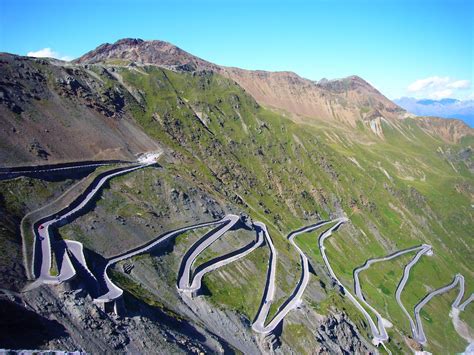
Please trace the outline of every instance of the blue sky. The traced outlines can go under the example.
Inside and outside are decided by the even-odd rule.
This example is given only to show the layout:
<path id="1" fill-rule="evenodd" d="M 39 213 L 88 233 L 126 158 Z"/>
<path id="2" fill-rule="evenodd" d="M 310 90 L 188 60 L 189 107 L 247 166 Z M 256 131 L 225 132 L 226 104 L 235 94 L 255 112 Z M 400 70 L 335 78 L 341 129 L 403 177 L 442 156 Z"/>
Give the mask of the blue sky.
<path id="1" fill-rule="evenodd" d="M 219 64 L 251 69 L 290 70 L 310 79 L 337 78 L 355 74 L 364 78 L 390 98 L 408 96 L 437 98 L 449 96 L 464 99 L 472 96 L 473 66 L 473 1 L 469 0 L 346 0 L 278 1 L 240 0 L 167 1 L 153 0 L 93 0 L 0 0 L 0 51 L 25 55 L 30 52 L 49 53 L 59 57 L 76 57 L 101 44 L 126 37 L 167 40 L 198 56 Z"/>

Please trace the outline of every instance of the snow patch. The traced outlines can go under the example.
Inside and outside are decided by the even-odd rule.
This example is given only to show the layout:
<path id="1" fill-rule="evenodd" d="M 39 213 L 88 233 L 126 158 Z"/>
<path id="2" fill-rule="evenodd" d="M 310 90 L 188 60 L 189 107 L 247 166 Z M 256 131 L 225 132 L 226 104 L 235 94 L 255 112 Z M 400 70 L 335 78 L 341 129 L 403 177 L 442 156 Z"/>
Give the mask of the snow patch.
<path id="1" fill-rule="evenodd" d="M 144 153 L 138 157 L 137 161 L 140 163 L 145 164 L 151 164 L 156 163 L 159 157 L 161 156 L 162 152 L 163 151 L 158 151 L 156 152 L 150 152 Z"/>

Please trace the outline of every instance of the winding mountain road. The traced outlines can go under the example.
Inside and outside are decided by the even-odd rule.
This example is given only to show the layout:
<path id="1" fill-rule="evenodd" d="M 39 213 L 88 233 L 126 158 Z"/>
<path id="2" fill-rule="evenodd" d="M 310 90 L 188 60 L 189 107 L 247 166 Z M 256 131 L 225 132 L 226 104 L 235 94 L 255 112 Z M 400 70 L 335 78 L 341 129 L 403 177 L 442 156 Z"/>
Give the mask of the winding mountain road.
<path id="1" fill-rule="evenodd" d="M 466 301 L 460 305 L 459 305 L 458 309 L 462 311 L 464 311 L 466 306 L 472 302 L 473 300 L 474 302 L 474 293 L 472 293 Z"/>
<path id="2" fill-rule="evenodd" d="M 61 222 L 65 220 L 69 217 L 82 210 L 93 198 L 97 194 L 107 181 L 116 176 L 122 175 L 135 170 L 143 168 L 153 164 L 144 164 L 140 165 L 136 165 L 130 168 L 122 169 L 106 175 L 97 180 L 94 180 L 95 186 L 84 197 L 80 196 L 80 201 L 74 201 L 75 207 L 65 213 L 55 217 L 57 213 L 39 220 L 41 221 L 34 224 L 34 232 L 37 238 L 33 245 L 36 251 L 36 244 L 39 242 L 41 250 L 41 260 L 39 270 L 33 270 L 35 275 L 38 275 L 37 279 L 42 283 L 55 284 L 61 283 L 75 275 L 75 272 L 67 253 L 63 253 L 63 261 L 58 276 L 51 276 L 51 269 L 52 264 L 51 257 L 51 229 Z M 33 261 L 32 265 L 33 269 L 35 264 Z M 34 251 L 33 257 L 36 255 Z"/>
<path id="3" fill-rule="evenodd" d="M 265 236 L 270 252 L 268 263 L 267 276 L 264 291 L 260 305 L 256 316 L 252 325 L 252 329 L 257 332 L 263 333 L 265 328 L 264 324 L 269 312 L 272 303 L 274 299 L 275 291 L 276 270 L 277 262 L 277 252 L 275 248 L 271 237 L 269 233 L 265 224 L 261 222 L 256 222 L 255 225 L 262 230 Z"/>
<path id="4" fill-rule="evenodd" d="M 355 293 L 358 299 L 369 309 L 376 315 L 378 324 L 378 332 L 373 336 L 379 339 L 385 339 L 382 341 L 387 341 L 389 338 L 385 328 L 384 319 L 377 310 L 370 305 L 366 300 L 362 292 L 360 284 L 359 276 L 360 272 L 368 269 L 372 265 L 376 263 L 391 260 L 416 250 L 423 249 L 423 246 L 417 246 L 398 251 L 383 257 L 377 258 L 372 258 L 367 260 L 363 265 L 359 267 L 354 270 L 354 287 Z"/>
<path id="5" fill-rule="evenodd" d="M 462 311 L 467 304 L 474 299 L 474 294 L 462 304 L 460 304 L 464 294 L 465 289 L 464 284 L 464 277 L 460 274 L 456 275 L 452 283 L 433 291 L 425 296 L 414 308 L 415 323 L 401 301 L 401 294 L 409 278 L 411 268 L 418 262 L 422 255 L 426 254 L 429 255 L 432 251 L 432 246 L 425 244 L 401 250 L 380 258 L 368 259 L 361 267 L 354 269 L 354 287 L 356 294 L 360 301 L 376 315 L 378 320 L 378 337 L 380 340 L 384 338 L 388 341 L 388 336 L 384 324 L 384 320 L 379 313 L 366 301 L 361 289 L 359 278 L 359 273 L 367 269 L 373 264 L 378 262 L 387 261 L 398 257 L 404 254 L 419 250 L 415 256 L 404 268 L 404 274 L 398 285 L 396 292 L 396 298 L 398 303 L 409 319 L 413 335 L 413 339 L 421 344 L 426 344 L 427 340 L 424 332 L 420 314 L 421 309 L 434 297 L 443 293 L 447 292 L 455 287 L 459 282 L 459 292 L 451 307 Z"/>
<path id="6" fill-rule="evenodd" d="M 445 286 L 433 291 L 425 296 L 415 307 L 414 310 L 417 332 L 413 334 L 415 340 L 422 344 L 426 344 L 427 340 L 420 317 L 420 312 L 423 307 L 434 297 L 441 294 L 449 291 L 455 287 L 459 282 L 461 286 L 461 290 L 465 289 L 464 288 L 464 278 L 461 274 L 457 274 L 454 279 L 451 283 Z M 460 292 L 457 297 L 452 306 L 454 307 L 458 305 L 460 301 L 460 297 L 462 300 L 463 293 Z"/>
<path id="7" fill-rule="evenodd" d="M 216 270 L 221 267 L 225 266 L 246 256 L 252 252 L 259 247 L 263 245 L 264 241 L 264 231 L 257 231 L 256 233 L 257 239 L 248 244 L 242 248 L 238 250 L 219 257 L 213 259 L 203 265 L 197 267 L 191 279 L 191 284 L 187 287 L 183 289 L 178 289 L 184 292 L 195 292 L 201 289 L 202 285 L 202 278 L 208 273 Z"/>
<path id="8" fill-rule="evenodd" d="M 115 164 L 132 164 L 132 162 L 128 162 L 119 160 L 106 160 L 104 161 L 90 162 L 85 162 L 63 163 L 51 165 L 46 165 L 28 166 L 18 167 L 0 168 L 0 180 L 10 179 L 21 176 L 25 176 L 46 173 L 51 173 L 82 169 L 91 169 L 96 168 L 101 166 L 105 166 Z"/>
<path id="9" fill-rule="evenodd" d="M 160 236 L 151 242 L 142 247 L 140 247 L 113 258 L 108 261 L 102 273 L 98 278 L 105 281 L 105 284 L 107 288 L 107 292 L 94 300 L 96 302 L 109 302 L 115 300 L 123 294 L 123 291 L 112 282 L 108 276 L 107 271 L 110 266 L 118 262 L 132 257 L 146 252 L 161 243 L 180 234 L 194 229 L 212 226 L 218 224 L 231 223 L 236 219 L 233 217 L 225 216 L 223 219 L 215 221 L 200 223 L 174 230 Z"/>
<path id="10" fill-rule="evenodd" d="M 398 304 L 409 320 L 410 325 L 414 339 L 418 338 L 417 328 L 411 316 L 404 306 L 401 300 L 401 294 L 408 280 L 410 273 L 411 268 L 418 262 L 422 255 L 427 254 L 432 252 L 432 246 L 425 244 L 423 244 L 422 247 L 411 261 L 405 266 L 403 275 L 397 287 L 395 295 Z"/>
<path id="11" fill-rule="evenodd" d="M 273 332 L 291 310 L 296 308 L 301 304 L 303 295 L 310 278 L 309 263 L 308 258 L 295 242 L 295 237 L 301 234 L 310 232 L 336 221 L 324 221 L 326 222 L 321 222 L 302 228 L 289 234 L 288 237 L 289 242 L 294 246 L 299 253 L 302 267 L 301 277 L 297 285 L 291 295 L 280 308 L 278 312 L 269 323 L 265 326 L 264 322 L 268 316 L 268 311 L 263 315 L 252 326 L 253 330 L 259 333 L 266 334 Z M 342 222 L 339 222 L 324 233 L 330 234 L 335 229 L 337 229 Z M 271 303 L 268 307 L 269 310 Z"/>
<path id="12" fill-rule="evenodd" d="M 372 341 L 374 345 L 378 345 L 388 340 L 385 334 L 380 334 L 378 329 L 368 312 L 365 309 L 351 293 L 341 282 L 337 277 L 334 272 L 330 264 L 325 251 L 324 242 L 327 238 L 331 236 L 331 233 L 324 233 L 319 239 L 319 248 L 327 268 L 331 276 L 336 282 L 344 291 L 345 294 L 362 314 L 364 315 L 370 327 L 373 337 Z M 345 222 L 347 222 L 347 218 L 341 218 L 339 224 L 339 225 Z"/>
<path id="13" fill-rule="evenodd" d="M 403 275 L 397 287 L 395 295 L 397 302 L 409 320 L 414 339 L 424 345 L 427 341 L 420 316 L 421 309 L 434 297 L 448 291 L 459 285 L 459 292 L 452 305 L 453 309 L 463 311 L 468 304 L 474 300 L 474 293 L 463 303 L 461 303 L 464 293 L 464 277 L 458 273 L 451 283 L 428 294 L 414 307 L 415 322 L 401 301 L 401 295 L 409 278 L 411 268 L 420 260 L 421 256 L 432 253 L 432 247 L 426 244 L 401 250 L 383 257 L 368 259 L 364 264 L 354 270 L 354 288 L 357 298 L 342 284 L 335 274 L 326 255 L 324 241 L 348 219 L 340 218 L 330 221 L 323 221 L 302 228 L 290 233 L 287 238 L 299 254 L 302 267 L 300 280 L 290 296 L 280 307 L 269 323 L 265 325 L 275 294 L 277 252 L 265 224 L 261 222 L 255 222 L 252 226 L 256 233 L 256 239 L 243 247 L 213 259 L 197 267 L 193 272 L 192 268 L 198 256 L 229 230 L 241 227 L 241 216 L 230 214 L 219 220 L 196 224 L 170 231 L 143 245 L 127 252 L 109 259 L 97 277 L 88 268 L 82 244 L 75 241 L 65 240 L 52 243 L 51 238 L 52 228 L 70 222 L 74 215 L 84 210 L 109 179 L 155 164 L 155 161 L 142 161 L 130 167 L 117 169 L 101 175 L 94 180 L 84 193 L 79 196 L 66 208 L 59 212 L 37 220 L 33 225 L 36 238 L 34 248 L 38 247 L 41 258 L 39 263 L 32 262 L 32 267 L 38 283 L 57 284 L 70 279 L 76 275 L 75 263 L 82 275 L 86 276 L 98 295 L 93 302 L 110 302 L 121 296 L 124 292 L 111 281 L 107 273 L 109 267 L 118 262 L 146 252 L 167 240 L 187 231 L 205 227 L 216 226 L 213 230 L 207 233 L 190 247 L 182 259 L 178 276 L 177 289 L 183 293 L 194 293 L 202 287 L 202 279 L 206 274 L 246 256 L 266 242 L 270 252 L 265 287 L 257 314 L 251 327 L 256 333 L 267 334 L 272 333 L 292 309 L 296 308 L 301 304 L 303 295 L 310 278 L 309 259 L 294 241 L 298 235 L 311 232 L 328 224 L 335 223 L 332 227 L 322 233 L 318 239 L 318 245 L 325 264 L 331 276 L 366 319 L 373 335 L 373 341 L 375 345 L 383 344 L 388 338 L 383 319 L 379 312 L 366 301 L 360 285 L 359 274 L 375 263 L 393 259 L 410 252 L 418 251 L 411 261 L 404 267 Z M 51 275 L 52 256 L 52 247 L 59 265 L 58 275 Z M 378 326 L 376 326 L 366 308 L 376 315 Z M 80 166 L 82 167 L 108 165 L 103 163 Z M 54 169 L 75 169 L 71 166 Z"/>
<path id="14" fill-rule="evenodd" d="M 214 230 L 198 240 L 191 246 L 182 259 L 178 279 L 178 290 L 182 292 L 192 292 L 196 290 L 192 286 L 194 278 L 192 274 L 192 267 L 197 257 L 206 249 L 240 221 L 240 216 L 230 214 L 226 216 L 222 222 L 226 224 Z M 224 264 L 225 260 L 223 260 Z"/>

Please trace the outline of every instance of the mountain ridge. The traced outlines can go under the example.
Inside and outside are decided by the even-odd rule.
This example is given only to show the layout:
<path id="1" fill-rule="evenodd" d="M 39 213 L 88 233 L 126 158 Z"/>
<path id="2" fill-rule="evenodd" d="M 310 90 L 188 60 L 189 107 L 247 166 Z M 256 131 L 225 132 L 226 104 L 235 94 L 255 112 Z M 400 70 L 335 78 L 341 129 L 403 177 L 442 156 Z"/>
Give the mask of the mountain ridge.
<path id="1" fill-rule="evenodd" d="M 274 72 L 263 70 L 250 70 L 214 64 L 191 54 L 168 42 L 156 40 L 146 41 L 139 39 L 126 38 L 119 40 L 112 44 L 103 44 L 73 61 L 80 64 L 90 64 L 109 61 L 115 59 L 128 60 L 136 63 L 178 68 L 186 66 L 198 71 L 211 70 L 227 77 L 235 81 L 254 97 L 260 104 L 289 112 L 306 122 L 310 121 L 304 117 L 318 118 L 328 121 L 343 121 L 351 126 L 355 126 L 355 120 L 348 111 L 357 109 L 354 104 L 372 106 L 385 115 L 387 119 L 396 119 L 405 112 L 384 96 L 366 81 L 355 75 L 340 79 L 317 81 L 304 78 L 291 71 L 282 71 Z M 333 106 L 332 110 L 327 106 Z"/>
<path id="2" fill-rule="evenodd" d="M 114 63 L 114 60 L 122 60 L 144 65 L 156 65 L 176 70 L 191 71 L 213 71 L 233 80 L 252 96 L 262 105 L 288 115 L 293 121 L 308 124 L 321 123 L 340 126 L 341 124 L 352 130 L 360 122 L 371 128 L 376 135 L 383 139 L 383 128 L 380 122 L 384 120 L 395 126 L 399 127 L 399 121 L 410 116 L 408 112 L 386 97 L 361 77 L 354 75 L 339 79 L 323 79 L 316 81 L 304 78 L 291 71 L 283 71 L 249 70 L 231 66 L 221 66 L 202 59 L 168 42 L 158 40 L 146 41 L 141 39 L 125 38 L 112 43 L 105 43 L 90 51 L 72 62 L 79 64 L 90 64 L 104 62 Z M 449 134 L 450 130 L 443 131 L 442 138 L 447 141 L 456 141 L 460 137 L 473 134 L 472 128 L 453 122 L 454 134 Z M 429 130 L 436 134 L 440 133 L 438 129 L 439 125 L 435 120 L 430 128 L 430 119 L 424 118 L 423 123 L 424 129 Z"/>

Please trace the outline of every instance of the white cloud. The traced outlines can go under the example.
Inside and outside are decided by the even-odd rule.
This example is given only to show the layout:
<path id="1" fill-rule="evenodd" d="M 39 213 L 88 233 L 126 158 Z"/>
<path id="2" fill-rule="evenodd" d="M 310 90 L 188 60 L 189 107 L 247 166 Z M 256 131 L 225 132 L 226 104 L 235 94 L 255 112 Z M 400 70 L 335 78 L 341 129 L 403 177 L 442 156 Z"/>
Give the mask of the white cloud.
<path id="1" fill-rule="evenodd" d="M 27 56 L 32 57 L 39 57 L 43 58 L 46 57 L 58 59 L 66 61 L 69 61 L 73 59 L 72 57 L 68 56 L 61 56 L 58 52 L 54 51 L 50 48 L 44 48 L 37 51 L 32 51 L 27 53 Z"/>
<path id="2" fill-rule="evenodd" d="M 472 83 L 468 80 L 455 80 L 448 77 L 433 76 L 427 78 L 416 80 L 407 87 L 407 92 L 419 98 L 428 98 L 437 99 L 460 96 L 466 95 L 460 91 L 470 89 Z"/>
<path id="3" fill-rule="evenodd" d="M 469 80 L 457 80 L 459 81 L 455 81 L 448 84 L 448 87 L 458 89 L 469 89 L 471 86 L 471 84 Z"/>
<path id="4" fill-rule="evenodd" d="M 434 77 L 430 77 L 423 79 L 421 79 L 417 80 L 408 86 L 408 91 L 412 92 L 416 92 L 430 88 L 433 88 L 448 84 L 450 81 L 449 77 L 444 77 L 432 76 Z"/>

